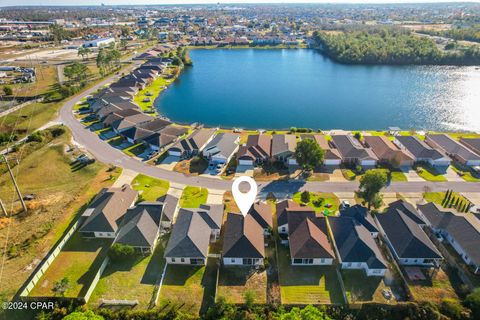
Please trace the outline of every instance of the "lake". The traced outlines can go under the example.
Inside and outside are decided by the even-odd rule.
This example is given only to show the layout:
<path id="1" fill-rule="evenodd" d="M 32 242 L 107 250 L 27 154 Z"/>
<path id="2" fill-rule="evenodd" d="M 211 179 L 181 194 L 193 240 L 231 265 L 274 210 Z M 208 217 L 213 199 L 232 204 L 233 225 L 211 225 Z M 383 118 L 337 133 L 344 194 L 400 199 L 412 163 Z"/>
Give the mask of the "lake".
<path id="1" fill-rule="evenodd" d="M 176 81 L 156 99 L 155 104 L 160 113 L 177 122 L 186 123 L 197 122 L 212 126 L 273 129 L 296 127 L 305 127 L 317 129 L 366 129 L 379 130 L 395 125 L 403 129 L 456 130 L 480 130 L 480 69 L 473 67 L 414 66 L 364 66 L 342 65 L 334 62 L 314 50 L 304 49 L 265 50 L 255 49 L 222 49 L 208 50 L 198 49 L 189 51 L 194 67 L 188 67 Z"/>

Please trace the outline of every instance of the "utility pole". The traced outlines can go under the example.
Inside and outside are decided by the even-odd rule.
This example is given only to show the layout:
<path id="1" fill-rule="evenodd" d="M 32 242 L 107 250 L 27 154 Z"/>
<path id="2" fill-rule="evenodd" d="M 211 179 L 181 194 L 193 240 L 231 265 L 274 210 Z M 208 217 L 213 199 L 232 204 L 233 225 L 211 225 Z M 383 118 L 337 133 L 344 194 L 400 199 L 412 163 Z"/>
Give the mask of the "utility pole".
<path id="1" fill-rule="evenodd" d="M 3 159 L 6 165 L 8 170 L 14 186 L 25 213 L 27 212 L 27 208 L 22 196 L 22 195 L 18 186 L 16 180 L 12 171 L 10 167 L 7 159 L 5 155 L 3 155 Z"/>
<path id="2" fill-rule="evenodd" d="M 8 217 L 8 214 L 4 205 L 1 199 L 0 200 L 0 207 L 2 210 L 5 216 Z"/>

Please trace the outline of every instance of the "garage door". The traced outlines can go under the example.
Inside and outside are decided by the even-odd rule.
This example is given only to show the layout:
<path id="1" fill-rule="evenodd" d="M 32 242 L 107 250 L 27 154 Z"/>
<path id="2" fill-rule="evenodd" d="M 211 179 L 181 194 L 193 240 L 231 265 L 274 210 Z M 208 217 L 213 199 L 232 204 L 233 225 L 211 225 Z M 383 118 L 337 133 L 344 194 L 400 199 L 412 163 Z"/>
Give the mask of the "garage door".
<path id="1" fill-rule="evenodd" d="M 168 153 L 170 156 L 175 156 L 180 157 L 181 155 L 182 154 L 178 151 L 173 151 L 169 150 Z"/>
<path id="2" fill-rule="evenodd" d="M 253 165 L 253 161 L 249 160 L 239 160 L 239 165 L 247 166 L 251 166 Z"/>
<path id="3" fill-rule="evenodd" d="M 377 163 L 376 162 L 375 160 L 363 160 L 362 162 L 361 160 L 361 165 L 364 166 L 373 166 Z"/>
<path id="4" fill-rule="evenodd" d="M 325 165 L 340 165 L 341 161 L 342 160 L 332 159 L 325 159 L 324 162 Z"/>

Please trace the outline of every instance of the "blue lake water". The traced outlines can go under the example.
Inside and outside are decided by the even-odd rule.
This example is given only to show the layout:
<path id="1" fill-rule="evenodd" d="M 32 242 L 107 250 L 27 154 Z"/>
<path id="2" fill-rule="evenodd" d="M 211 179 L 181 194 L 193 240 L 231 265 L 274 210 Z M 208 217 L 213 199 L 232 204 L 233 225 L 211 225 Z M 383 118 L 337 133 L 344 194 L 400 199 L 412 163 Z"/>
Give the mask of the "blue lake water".
<path id="1" fill-rule="evenodd" d="M 335 63 L 314 50 L 305 49 L 287 50 L 259 50 L 251 49 L 239 50 L 218 49 L 212 50 L 193 50 L 189 52 L 194 66 L 186 69 L 176 82 L 169 87 L 155 102 L 159 112 L 174 121 L 185 123 L 197 122 L 212 126 L 271 129 L 275 128 L 306 127 L 317 129 L 384 129 L 391 125 L 404 129 L 457 130 L 480 130 L 480 69 L 473 67 L 418 66 L 354 66 Z"/>

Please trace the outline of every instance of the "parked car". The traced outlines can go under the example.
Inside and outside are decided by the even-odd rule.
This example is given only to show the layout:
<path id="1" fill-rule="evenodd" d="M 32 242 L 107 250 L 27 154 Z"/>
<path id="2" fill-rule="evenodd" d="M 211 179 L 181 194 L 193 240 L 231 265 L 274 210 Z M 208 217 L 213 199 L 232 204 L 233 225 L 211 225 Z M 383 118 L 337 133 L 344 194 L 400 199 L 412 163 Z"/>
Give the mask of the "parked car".
<path id="1" fill-rule="evenodd" d="M 350 205 L 349 201 L 345 200 L 343 200 L 340 205 L 340 208 L 341 210 L 346 208 L 350 207 Z"/>

